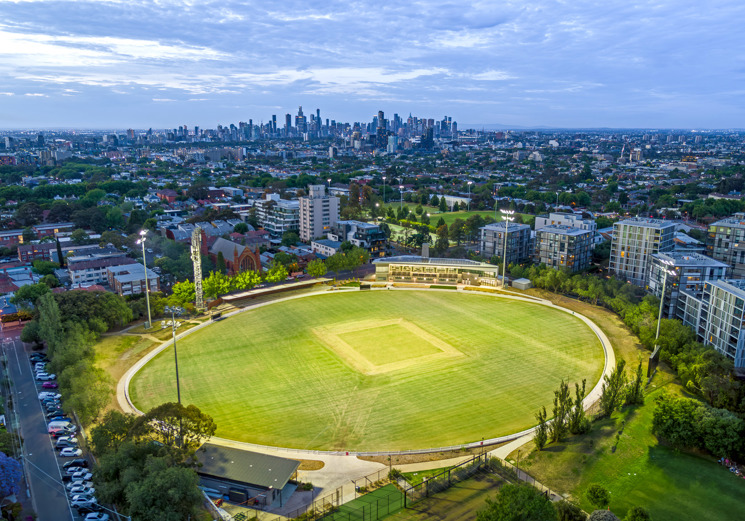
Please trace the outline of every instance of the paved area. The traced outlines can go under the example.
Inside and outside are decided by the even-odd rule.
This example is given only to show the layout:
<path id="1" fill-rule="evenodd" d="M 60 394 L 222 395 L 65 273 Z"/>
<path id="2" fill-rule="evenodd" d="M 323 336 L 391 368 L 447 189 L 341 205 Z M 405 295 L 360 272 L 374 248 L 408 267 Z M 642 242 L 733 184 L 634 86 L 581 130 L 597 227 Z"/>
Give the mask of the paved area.
<path id="1" fill-rule="evenodd" d="M 51 439 L 47 432 L 47 423 L 38 397 L 39 387 L 34 379 L 28 356 L 17 336 L 19 331 L 4 333 L 3 349 L 8 360 L 9 376 L 13 383 L 13 390 L 23 441 L 23 452 L 25 468 L 32 496 L 32 504 L 39 521 L 72 521 L 74 517 L 62 484 L 59 458 L 53 447 Z"/>

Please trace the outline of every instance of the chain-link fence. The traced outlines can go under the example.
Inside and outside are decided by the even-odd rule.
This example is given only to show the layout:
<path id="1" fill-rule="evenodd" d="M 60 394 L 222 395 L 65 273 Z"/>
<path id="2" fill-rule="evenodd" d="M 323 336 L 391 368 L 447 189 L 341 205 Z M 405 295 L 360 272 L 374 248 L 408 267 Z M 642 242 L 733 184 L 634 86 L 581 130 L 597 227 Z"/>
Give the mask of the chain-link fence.
<path id="1" fill-rule="evenodd" d="M 407 506 L 449 488 L 454 484 L 467 479 L 471 477 L 481 469 L 489 460 L 488 455 L 484 454 L 480 454 L 475 456 L 471 459 L 441 472 L 430 477 L 418 484 L 405 489 L 405 506 Z"/>

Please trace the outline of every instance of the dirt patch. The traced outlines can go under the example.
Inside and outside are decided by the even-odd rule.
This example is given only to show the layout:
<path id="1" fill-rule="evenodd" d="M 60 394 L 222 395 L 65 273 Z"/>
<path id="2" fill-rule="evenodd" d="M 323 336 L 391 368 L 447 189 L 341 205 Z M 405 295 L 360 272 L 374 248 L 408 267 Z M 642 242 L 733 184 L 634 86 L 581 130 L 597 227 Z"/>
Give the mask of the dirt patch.
<path id="1" fill-rule="evenodd" d="M 314 460 L 309 460 L 303 459 L 299 460 L 295 459 L 295 461 L 299 461 L 300 463 L 298 470 L 307 471 L 313 471 L 322 469 L 325 465 L 324 461 Z"/>
<path id="2" fill-rule="evenodd" d="M 479 448 L 448 451 L 418 454 L 392 455 L 390 463 L 394 466 L 401 464 L 420 463 L 424 462 L 444 460 L 465 456 L 475 456 L 483 453 L 485 449 Z M 357 456 L 360 460 L 380 463 L 388 465 L 389 463 L 388 456 Z M 491 445 L 486 448 L 487 452 L 493 450 L 505 444 L 505 443 Z"/>

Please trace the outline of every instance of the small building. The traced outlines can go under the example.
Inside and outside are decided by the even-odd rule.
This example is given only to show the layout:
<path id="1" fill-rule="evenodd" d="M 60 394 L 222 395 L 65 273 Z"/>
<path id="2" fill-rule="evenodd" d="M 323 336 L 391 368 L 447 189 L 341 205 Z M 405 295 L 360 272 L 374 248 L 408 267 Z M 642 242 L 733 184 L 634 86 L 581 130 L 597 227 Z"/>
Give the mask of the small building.
<path id="1" fill-rule="evenodd" d="M 206 443 L 195 453 L 199 466 L 197 470 L 201 486 L 205 489 L 217 491 L 220 496 L 232 502 L 248 505 L 257 505 L 269 511 L 273 505 L 278 507 L 284 505 L 296 488 L 296 484 L 290 482 L 300 465 L 300 461 Z"/>
<path id="2" fill-rule="evenodd" d="M 411 255 L 374 259 L 376 281 L 391 282 L 406 282 L 436 284 L 456 284 L 485 285 L 496 286 L 499 267 L 491 264 L 465 259 L 433 258 Z"/>
<path id="3" fill-rule="evenodd" d="M 385 234 L 378 225 L 354 220 L 340 220 L 333 225 L 328 233 L 328 239 L 334 241 L 343 242 L 348 241 L 353 245 L 367 250 L 370 254 L 370 258 L 383 257 L 385 254 L 387 242 L 387 238 Z"/>
<path id="4" fill-rule="evenodd" d="M 533 287 L 532 283 L 529 279 L 525 278 L 521 278 L 519 279 L 515 279 L 512 283 L 512 287 L 513 287 L 520 290 L 525 290 L 529 289 Z"/>
<path id="5" fill-rule="evenodd" d="M 573 272 L 581 271 L 589 267 L 591 259 L 593 246 L 593 231 L 574 227 L 559 225 L 548 225 L 536 230 L 535 247 L 535 261 L 554 268 L 565 268 Z"/>
<path id="6" fill-rule="evenodd" d="M 32 226 L 32 229 L 39 239 L 50 236 L 55 237 L 61 232 L 71 232 L 76 228 L 73 222 L 64 222 L 62 223 L 58 223 L 40 224 Z"/>
<path id="7" fill-rule="evenodd" d="M 98 255 L 69 257 L 67 260 L 68 271 L 72 285 L 84 285 L 108 283 L 107 269 L 115 266 L 136 264 L 137 262 L 133 259 L 128 257 L 124 254 L 114 254 L 110 255 Z"/>
<path id="8" fill-rule="evenodd" d="M 319 239 L 311 242 L 311 248 L 313 253 L 317 253 L 325 257 L 329 257 L 333 255 L 338 252 L 341 246 L 341 242 L 333 240 L 327 239 Z"/>
<path id="9" fill-rule="evenodd" d="M 110 288 L 121 296 L 140 294 L 144 293 L 146 288 L 145 277 L 145 269 L 140 263 L 135 264 L 115 266 L 107 268 L 107 278 Z M 150 293 L 160 291 L 158 274 L 147 268 L 147 285 L 150 289 Z"/>

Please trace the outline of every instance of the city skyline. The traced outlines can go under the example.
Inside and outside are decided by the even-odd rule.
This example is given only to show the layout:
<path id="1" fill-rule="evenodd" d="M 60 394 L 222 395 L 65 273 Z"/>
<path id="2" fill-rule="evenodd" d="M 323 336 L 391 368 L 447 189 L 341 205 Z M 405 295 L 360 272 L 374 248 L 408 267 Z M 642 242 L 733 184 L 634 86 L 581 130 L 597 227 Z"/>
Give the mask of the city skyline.
<path id="1" fill-rule="evenodd" d="M 0 126 L 4 128 L 172 128 L 179 125 L 209 127 L 252 119 L 257 123 L 296 112 L 298 104 L 341 122 L 368 121 L 379 111 L 439 119 L 447 114 L 463 128 L 485 126 L 569 128 L 743 128 L 743 69 L 733 59 L 745 47 L 737 31 L 745 6 L 728 0 L 707 11 L 695 2 L 609 2 L 598 8 L 593 2 L 547 2 L 456 5 L 446 2 L 400 4 L 385 2 L 286 2 L 281 10 L 252 3 L 164 0 L 157 2 L 107 0 L 95 1 L 0 0 L 0 70 L 5 78 L 0 88 Z"/>

